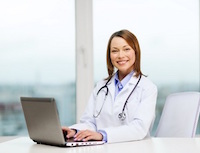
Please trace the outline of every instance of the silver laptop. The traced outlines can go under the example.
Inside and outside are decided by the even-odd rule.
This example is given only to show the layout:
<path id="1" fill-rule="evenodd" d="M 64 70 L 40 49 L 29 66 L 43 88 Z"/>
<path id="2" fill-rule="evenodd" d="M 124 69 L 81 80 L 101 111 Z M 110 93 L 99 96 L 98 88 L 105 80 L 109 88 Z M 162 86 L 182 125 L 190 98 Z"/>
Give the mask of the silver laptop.
<path id="1" fill-rule="evenodd" d="M 79 141 L 75 141 L 72 139 L 66 139 L 66 132 L 62 131 L 57 109 L 56 103 L 54 98 L 41 98 L 25 97 L 21 97 L 21 102 L 28 131 L 29 135 L 30 138 L 35 142 L 39 144 L 43 144 L 61 146 L 71 147 L 76 146 L 97 145 L 103 144 L 106 142 L 102 141 L 89 141 L 85 142 Z"/>

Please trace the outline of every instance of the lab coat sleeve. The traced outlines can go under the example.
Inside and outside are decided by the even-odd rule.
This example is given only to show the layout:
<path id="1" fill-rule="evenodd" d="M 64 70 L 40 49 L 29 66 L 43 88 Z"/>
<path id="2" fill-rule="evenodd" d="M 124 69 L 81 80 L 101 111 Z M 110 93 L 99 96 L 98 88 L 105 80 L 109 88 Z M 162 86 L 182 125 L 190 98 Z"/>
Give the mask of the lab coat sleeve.
<path id="1" fill-rule="evenodd" d="M 84 130 L 88 129 L 89 130 L 96 131 L 97 127 L 96 129 L 96 124 L 95 120 L 93 116 L 94 108 L 94 103 L 96 98 L 97 88 L 96 86 L 95 88 L 90 96 L 88 103 L 84 112 L 82 116 L 81 117 L 80 122 L 77 124 L 75 124 L 69 127 L 71 128 L 79 130 Z"/>
<path id="2" fill-rule="evenodd" d="M 151 124 L 155 116 L 155 109 L 157 97 L 157 87 L 154 85 L 149 88 L 145 89 L 144 90 L 142 93 L 142 97 L 139 105 L 136 111 L 136 114 L 130 123 L 116 127 L 112 127 L 103 129 L 107 134 L 107 142 L 110 143 L 117 142 L 130 141 L 139 140 L 143 139 L 148 135 Z"/>

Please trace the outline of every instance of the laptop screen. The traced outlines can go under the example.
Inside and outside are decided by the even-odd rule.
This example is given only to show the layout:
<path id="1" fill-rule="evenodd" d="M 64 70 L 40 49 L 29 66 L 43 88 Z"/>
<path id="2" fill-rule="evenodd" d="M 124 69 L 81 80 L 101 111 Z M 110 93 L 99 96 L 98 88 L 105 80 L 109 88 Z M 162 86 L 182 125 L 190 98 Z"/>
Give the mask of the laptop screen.
<path id="1" fill-rule="evenodd" d="M 74 142 L 70 140 L 70 141 L 66 142 L 64 137 L 59 118 L 56 103 L 54 98 L 43 98 L 25 97 L 21 97 L 21 102 L 28 131 L 30 138 L 34 141 L 38 143 L 54 145 L 61 146 L 70 146 L 89 145 L 102 144 L 105 142 L 103 141 L 97 141 L 91 142 L 93 141 L 83 142 Z"/>

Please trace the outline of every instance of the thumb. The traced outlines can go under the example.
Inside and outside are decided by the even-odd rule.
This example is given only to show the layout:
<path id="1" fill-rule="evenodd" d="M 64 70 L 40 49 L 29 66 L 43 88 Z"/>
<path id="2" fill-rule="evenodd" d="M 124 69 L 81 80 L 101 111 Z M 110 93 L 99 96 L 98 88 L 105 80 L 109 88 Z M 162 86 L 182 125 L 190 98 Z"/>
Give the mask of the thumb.
<path id="1" fill-rule="evenodd" d="M 73 130 L 68 127 L 64 127 L 66 126 L 62 127 L 62 131 L 63 130 L 67 132 L 67 136 L 66 134 L 67 138 L 70 138 L 74 136 L 76 132 L 74 131 L 76 130 Z"/>

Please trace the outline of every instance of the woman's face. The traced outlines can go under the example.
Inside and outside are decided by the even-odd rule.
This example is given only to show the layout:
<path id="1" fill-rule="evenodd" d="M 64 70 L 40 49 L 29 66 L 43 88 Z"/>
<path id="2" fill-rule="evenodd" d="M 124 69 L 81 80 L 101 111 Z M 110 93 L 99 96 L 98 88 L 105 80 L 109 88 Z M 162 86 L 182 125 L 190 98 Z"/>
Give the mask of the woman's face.
<path id="1" fill-rule="evenodd" d="M 110 53 L 111 61 L 114 66 L 115 67 L 119 70 L 119 74 L 118 75 L 120 80 L 121 80 L 134 69 L 135 57 L 135 52 L 123 38 L 119 37 L 114 37 L 111 42 L 110 47 Z"/>

